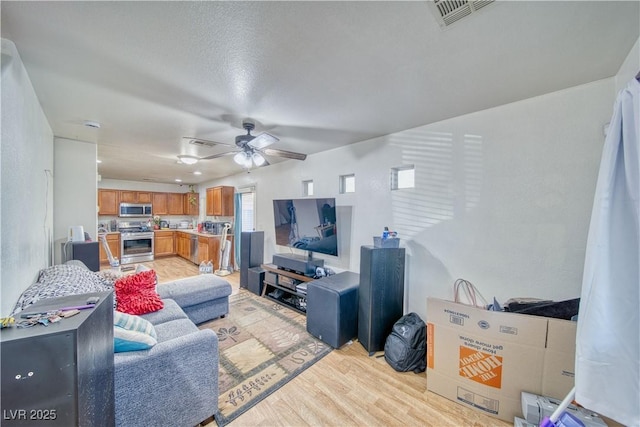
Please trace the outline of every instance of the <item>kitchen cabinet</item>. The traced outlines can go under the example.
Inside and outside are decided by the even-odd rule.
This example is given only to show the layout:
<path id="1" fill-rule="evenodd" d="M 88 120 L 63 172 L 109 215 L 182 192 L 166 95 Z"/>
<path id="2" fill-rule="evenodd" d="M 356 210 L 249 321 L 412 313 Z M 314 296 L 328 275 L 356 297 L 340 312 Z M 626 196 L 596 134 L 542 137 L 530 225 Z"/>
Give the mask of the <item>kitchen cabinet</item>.
<path id="1" fill-rule="evenodd" d="M 175 241 L 175 231 L 154 231 L 154 257 L 172 255 L 176 254 Z"/>
<path id="2" fill-rule="evenodd" d="M 114 258 L 120 259 L 120 233 L 110 233 L 105 235 L 107 242 L 107 244 Z M 101 264 L 109 264 L 108 256 L 103 246 L 102 240 L 100 241 L 99 250 L 99 259 Z"/>
<path id="3" fill-rule="evenodd" d="M 221 186 L 219 187 L 214 187 L 206 189 L 206 215 L 213 216 L 234 216 L 234 196 L 235 188 L 230 186 Z"/>
<path id="4" fill-rule="evenodd" d="M 167 203 L 168 207 L 167 212 L 168 215 L 184 215 L 184 211 L 183 194 L 181 193 L 167 193 Z"/>
<path id="5" fill-rule="evenodd" d="M 120 190 L 120 202 L 125 203 L 152 203 L 152 196 L 150 192 L 130 191 Z"/>
<path id="6" fill-rule="evenodd" d="M 115 216 L 118 215 L 119 199 L 119 190 L 98 189 L 98 215 L 111 215 Z"/>
<path id="7" fill-rule="evenodd" d="M 153 215 L 164 215 L 168 214 L 168 204 L 167 193 L 152 193 L 152 209 Z"/>
<path id="8" fill-rule="evenodd" d="M 215 270 L 220 269 L 220 236 L 213 236 L 215 237 L 199 235 L 198 238 L 198 263 L 211 261 Z M 233 237 L 228 235 L 228 239 L 231 243 L 229 262 L 230 267 L 233 268 Z"/>
<path id="9" fill-rule="evenodd" d="M 152 193 L 150 192 L 138 192 L 138 203 L 152 203 Z"/>
<path id="10" fill-rule="evenodd" d="M 205 262 L 210 261 L 208 260 L 214 261 L 212 257 L 212 251 L 210 251 L 211 247 L 211 242 L 212 238 L 204 236 L 198 236 L 198 263 Z M 218 266 L 214 263 L 214 269 Z"/>
<path id="11" fill-rule="evenodd" d="M 183 193 L 183 210 L 185 215 L 192 216 L 199 216 L 199 193 L 186 192 L 188 193 Z"/>
<path id="12" fill-rule="evenodd" d="M 190 238 L 191 234 L 183 232 L 175 232 L 176 236 L 176 251 L 177 255 L 190 261 L 191 250 L 190 252 Z"/>

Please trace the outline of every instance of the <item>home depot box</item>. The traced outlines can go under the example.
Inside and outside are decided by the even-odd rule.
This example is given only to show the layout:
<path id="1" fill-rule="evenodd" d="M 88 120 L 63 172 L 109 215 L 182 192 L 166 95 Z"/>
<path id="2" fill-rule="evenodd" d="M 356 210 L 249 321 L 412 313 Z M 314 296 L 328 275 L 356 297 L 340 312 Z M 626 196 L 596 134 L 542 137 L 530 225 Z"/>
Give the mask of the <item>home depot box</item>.
<path id="1" fill-rule="evenodd" d="M 542 389 L 542 395 L 552 397 L 558 399 L 563 399 L 571 390 L 574 386 L 575 368 L 575 340 L 577 328 L 577 322 L 548 318 L 547 339 L 544 360 L 543 378 Z"/>
<path id="2" fill-rule="evenodd" d="M 560 371 L 573 371 L 573 359 L 565 366 L 569 356 L 563 353 L 563 348 L 575 348 L 575 328 L 572 337 L 563 325 L 554 327 L 554 352 L 547 354 L 547 336 L 550 318 L 490 311 L 434 298 L 427 298 L 427 386 L 429 390 L 462 404 L 507 421 L 521 415 L 521 391 L 542 394 L 545 374 L 554 379 Z M 550 382 L 555 391 L 563 390 L 564 382 Z M 560 344 L 563 339 L 568 343 L 564 346 Z M 569 392 L 573 384 L 564 393 Z"/>

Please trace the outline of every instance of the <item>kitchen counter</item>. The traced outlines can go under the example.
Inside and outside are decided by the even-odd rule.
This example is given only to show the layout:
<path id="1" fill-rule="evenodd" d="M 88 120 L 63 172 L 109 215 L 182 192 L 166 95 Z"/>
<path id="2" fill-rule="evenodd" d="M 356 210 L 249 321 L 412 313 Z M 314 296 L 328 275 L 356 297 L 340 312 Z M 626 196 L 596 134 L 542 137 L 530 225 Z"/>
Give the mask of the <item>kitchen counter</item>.
<path id="1" fill-rule="evenodd" d="M 198 232 L 197 230 L 191 229 L 174 229 L 164 228 L 166 229 L 154 230 L 154 232 L 171 231 L 187 233 L 187 234 L 200 236 L 207 237 L 221 237 L 221 235 L 217 234 L 213 234 L 205 232 Z M 233 236 L 229 232 L 228 236 Z"/>

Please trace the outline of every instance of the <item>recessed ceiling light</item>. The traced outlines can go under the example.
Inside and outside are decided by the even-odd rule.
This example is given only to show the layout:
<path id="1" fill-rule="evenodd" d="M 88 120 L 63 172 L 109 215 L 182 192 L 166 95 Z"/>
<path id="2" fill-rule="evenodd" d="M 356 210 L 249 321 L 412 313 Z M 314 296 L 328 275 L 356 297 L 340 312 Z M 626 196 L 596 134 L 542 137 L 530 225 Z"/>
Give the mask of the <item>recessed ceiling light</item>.
<path id="1" fill-rule="evenodd" d="M 182 180 L 178 178 L 177 179 L 176 177 L 175 182 L 182 182 Z"/>
<path id="2" fill-rule="evenodd" d="M 199 171 L 194 171 L 193 174 L 196 175 L 200 175 L 203 173 Z"/>
<path id="3" fill-rule="evenodd" d="M 198 162 L 199 158 L 194 156 L 188 155 L 179 155 L 178 158 L 182 163 L 190 165 L 194 164 Z"/>

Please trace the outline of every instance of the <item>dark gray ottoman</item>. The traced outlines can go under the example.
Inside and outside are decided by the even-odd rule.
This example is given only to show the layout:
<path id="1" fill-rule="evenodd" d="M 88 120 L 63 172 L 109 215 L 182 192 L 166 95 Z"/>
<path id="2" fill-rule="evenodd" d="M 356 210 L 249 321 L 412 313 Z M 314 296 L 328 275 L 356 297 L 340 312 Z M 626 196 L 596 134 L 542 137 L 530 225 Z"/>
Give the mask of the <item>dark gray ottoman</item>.
<path id="1" fill-rule="evenodd" d="M 351 272 L 345 272 L 315 280 L 307 283 L 307 331 L 334 348 L 339 348 L 357 335 L 358 331 L 357 321 L 358 313 L 358 298 L 359 274 Z"/>

